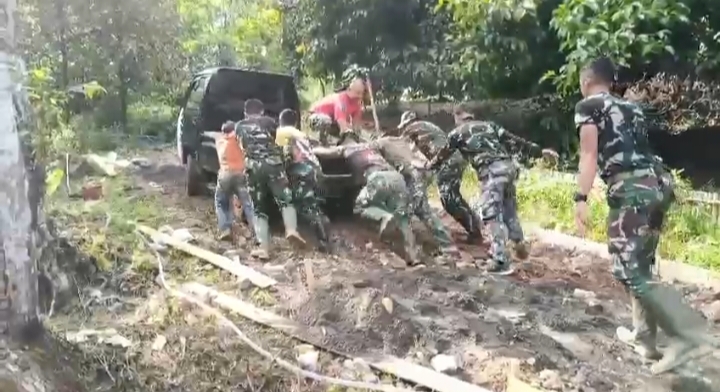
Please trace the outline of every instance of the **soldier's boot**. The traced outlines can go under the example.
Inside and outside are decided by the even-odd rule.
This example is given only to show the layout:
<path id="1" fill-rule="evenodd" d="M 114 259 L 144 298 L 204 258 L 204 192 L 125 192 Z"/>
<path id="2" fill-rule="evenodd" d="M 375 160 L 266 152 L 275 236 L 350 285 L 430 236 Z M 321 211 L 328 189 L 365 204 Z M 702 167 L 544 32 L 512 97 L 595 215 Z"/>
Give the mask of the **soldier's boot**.
<path id="1" fill-rule="evenodd" d="M 269 260 L 270 256 L 270 231 L 269 222 L 266 217 L 255 217 L 255 228 L 256 238 L 259 246 L 251 252 L 251 256 L 258 259 L 263 260 Z"/>
<path id="2" fill-rule="evenodd" d="M 328 233 L 327 227 L 323 219 L 316 221 L 314 227 L 318 238 L 321 251 L 328 253 L 334 253 L 333 245 L 327 233 Z"/>
<path id="3" fill-rule="evenodd" d="M 420 259 L 418 254 L 418 250 L 416 246 L 415 237 L 409 219 L 403 217 L 399 223 L 398 221 L 398 227 L 402 235 L 404 242 L 404 246 L 407 257 L 407 264 L 412 266 L 420 263 Z"/>
<path id="4" fill-rule="evenodd" d="M 648 360 L 655 361 L 661 359 L 663 355 L 658 351 L 656 346 L 657 330 L 658 326 L 654 315 L 646 310 L 638 298 L 632 297 L 632 306 L 633 330 L 631 331 L 624 327 L 618 327 L 616 332 L 619 340 L 634 347 L 636 352 L 644 358 Z"/>
<path id="5" fill-rule="evenodd" d="M 370 206 L 365 208 L 361 212 L 361 216 L 367 219 L 379 222 L 380 223 L 379 234 L 382 237 L 386 232 L 391 225 L 394 219 L 394 215 L 378 207 Z"/>
<path id="6" fill-rule="evenodd" d="M 699 313 L 683 302 L 681 295 L 668 286 L 652 284 L 640 300 L 646 311 L 650 312 L 655 316 L 657 323 L 673 341 L 664 353 L 663 358 L 651 367 L 651 372 L 656 375 L 670 371 L 694 359 L 708 354 L 712 351 L 705 349 L 709 347 L 717 348 L 717 344 L 705 331 L 705 321 Z"/>
<path id="7" fill-rule="evenodd" d="M 297 229 L 298 225 L 297 220 L 297 213 L 295 207 L 291 206 L 283 207 L 281 211 L 285 229 L 285 236 L 287 240 L 296 246 L 305 246 L 306 242 L 299 233 Z"/>

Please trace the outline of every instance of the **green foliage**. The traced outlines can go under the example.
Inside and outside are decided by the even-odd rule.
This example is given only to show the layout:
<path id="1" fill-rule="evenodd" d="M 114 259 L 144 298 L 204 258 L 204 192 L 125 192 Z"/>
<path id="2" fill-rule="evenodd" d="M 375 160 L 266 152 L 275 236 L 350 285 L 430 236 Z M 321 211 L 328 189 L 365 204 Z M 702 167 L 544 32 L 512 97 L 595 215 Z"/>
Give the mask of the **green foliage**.
<path id="1" fill-rule="evenodd" d="M 694 206 L 681 201 L 691 189 L 688 183 L 681 179 L 678 186 L 680 201 L 673 206 L 668 214 L 659 249 L 660 256 L 664 258 L 709 268 L 720 270 L 720 232 L 716 218 L 713 214 L 710 206 Z M 542 169 L 532 169 L 524 172 L 518 184 L 517 197 L 521 219 L 526 223 L 533 223 L 545 228 L 575 235 L 576 231 L 574 221 L 575 205 L 571 196 L 576 190 L 576 182 L 570 178 L 553 175 Z M 596 186 L 589 198 L 590 210 L 587 235 L 588 239 L 603 243 L 607 241 L 606 231 L 608 208 L 605 202 L 605 186 Z M 462 192 L 469 200 L 477 196 L 479 186 L 475 173 L 468 169 L 463 177 Z M 677 179 L 680 173 L 675 173 Z"/>
<path id="2" fill-rule="evenodd" d="M 55 193 L 62 183 L 65 176 L 65 171 L 60 168 L 55 168 L 46 175 L 45 184 L 46 195 L 51 196 Z"/>
<path id="3" fill-rule="evenodd" d="M 141 194 L 130 194 L 128 190 L 133 188 L 131 179 L 121 175 L 113 178 L 105 178 L 101 184 L 103 188 L 103 198 L 94 203 L 88 203 L 80 198 L 70 198 L 63 192 L 56 193 L 48 199 L 48 214 L 70 231 L 69 236 L 80 241 L 78 245 L 81 250 L 95 259 L 97 267 L 106 272 L 122 265 L 117 265 L 118 257 L 127 258 L 134 254 L 140 240 L 135 231 L 135 222 L 157 228 L 164 220 L 163 210 L 165 211 L 160 195 L 155 193 Z"/>
<path id="4" fill-rule="evenodd" d="M 268 0 L 243 0 L 230 2 L 219 0 L 177 0 L 177 9 L 183 25 L 181 46 L 192 58 L 192 68 L 202 68 L 223 65 L 275 71 L 285 71 L 285 57 L 278 37 L 282 35 L 282 14 L 276 2 Z"/>
<path id="5" fill-rule="evenodd" d="M 674 204 L 667 216 L 658 252 L 661 257 L 720 271 L 720 229 L 718 229 L 718 217 L 713 212 L 711 206 L 696 206 L 682 202 L 683 197 L 692 190 L 689 183 L 681 178 L 679 172 L 674 172 L 678 183 L 677 192 L 681 201 Z M 575 220 L 575 202 L 571 199 L 577 188 L 577 183 L 572 179 L 561 177 L 540 168 L 533 168 L 524 172 L 517 186 L 518 212 L 523 223 L 536 224 L 545 229 L 558 231 L 567 234 L 576 235 Z M 589 198 L 590 209 L 587 236 L 589 240 L 603 243 L 607 241 L 607 219 L 608 209 L 605 199 L 605 187 L 601 185 L 595 187 Z M 473 204 L 479 195 L 480 186 L 474 171 L 468 167 L 463 175 L 461 191 L 464 197 Z M 437 188 L 429 191 L 430 197 L 437 198 Z"/>
<path id="6" fill-rule="evenodd" d="M 131 104 L 128 109 L 128 130 L 134 135 L 150 136 L 169 141 L 174 137 L 176 129 L 177 111 L 174 105 L 167 104 L 157 99 L 153 99 L 149 98 L 143 98 Z"/>
<path id="7" fill-rule="evenodd" d="M 690 10 L 683 1 L 675 0 L 656 1 L 652 0 L 565 0 L 553 13 L 552 27 L 556 30 L 561 41 L 560 49 L 567 54 L 566 64 L 562 66 L 557 74 L 553 71 L 547 72 L 546 77 L 555 77 L 560 92 L 568 94 L 577 90 L 579 70 L 590 60 L 601 55 L 609 56 L 619 65 L 629 67 L 634 59 L 650 59 L 649 56 L 665 51 L 675 55 L 675 49 L 670 44 L 671 29 L 677 25 L 687 23 Z"/>
<path id="8" fill-rule="evenodd" d="M 34 117 L 36 122 L 34 131 L 30 137 L 37 156 L 47 161 L 59 158 L 68 152 L 80 150 L 83 133 L 79 133 L 65 121 L 67 114 L 68 92 L 55 89 L 53 80 L 48 69 L 44 68 L 36 68 L 29 73 L 27 90 L 30 102 L 35 109 Z M 83 84 L 82 89 L 84 96 L 90 99 L 96 98 L 105 94 L 106 90 L 96 82 Z"/>

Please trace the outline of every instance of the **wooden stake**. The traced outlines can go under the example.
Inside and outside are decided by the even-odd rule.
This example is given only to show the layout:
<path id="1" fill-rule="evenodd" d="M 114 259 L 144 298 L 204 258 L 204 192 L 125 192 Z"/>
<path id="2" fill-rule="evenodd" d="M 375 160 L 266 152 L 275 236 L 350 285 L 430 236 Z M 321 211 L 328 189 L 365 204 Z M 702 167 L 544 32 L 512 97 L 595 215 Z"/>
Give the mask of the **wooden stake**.
<path id="1" fill-rule="evenodd" d="M 147 226 L 137 225 L 137 230 L 174 248 L 199 258 L 231 273 L 243 279 L 247 279 L 259 288 L 265 288 L 276 285 L 277 281 L 272 278 L 238 262 L 235 262 L 228 258 L 191 244 L 177 240 L 171 236 L 160 232 Z"/>
<path id="2" fill-rule="evenodd" d="M 366 82 L 366 83 L 368 90 L 370 100 L 370 104 L 373 116 L 375 127 L 376 132 L 379 136 L 380 132 L 380 128 L 379 119 L 374 99 L 374 95 L 371 81 L 369 76 L 368 75 Z"/>

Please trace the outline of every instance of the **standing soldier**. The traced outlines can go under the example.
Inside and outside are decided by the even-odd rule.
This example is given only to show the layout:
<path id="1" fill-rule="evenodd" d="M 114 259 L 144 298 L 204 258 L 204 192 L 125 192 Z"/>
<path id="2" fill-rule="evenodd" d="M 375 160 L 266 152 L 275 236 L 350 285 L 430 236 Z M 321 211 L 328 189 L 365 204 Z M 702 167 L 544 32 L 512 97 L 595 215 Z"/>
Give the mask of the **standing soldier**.
<path id="1" fill-rule="evenodd" d="M 330 244 L 327 225 L 328 219 L 321 210 L 319 196 L 316 192 L 318 177 L 322 167 L 313 152 L 307 136 L 296 127 L 298 119 L 297 113 L 290 109 L 284 109 L 279 116 L 280 126 L 277 131 L 276 138 L 276 143 L 283 148 L 286 159 L 287 172 L 293 195 L 293 199 L 300 216 L 313 226 L 319 239 L 322 250 L 329 251 Z"/>
<path id="2" fill-rule="evenodd" d="M 477 213 L 489 227 L 491 235 L 491 246 L 490 250 L 493 262 L 489 272 L 504 275 L 511 274 L 513 270 L 510 265 L 510 257 L 506 249 L 508 239 L 513 242 L 517 256 L 522 259 L 528 256 L 523 232 L 517 214 L 516 192 L 515 183 L 518 177 L 518 167 L 503 143 L 510 140 L 525 140 L 514 135 L 495 123 L 483 121 L 476 121 L 465 106 L 460 104 L 453 110 L 457 127 L 448 134 L 448 142 L 429 163 L 429 167 L 434 168 L 441 164 L 457 150 L 469 161 L 476 172 L 478 179 L 482 184 L 480 207 L 482 211 Z"/>
<path id="3" fill-rule="evenodd" d="M 216 147 L 219 163 L 219 169 L 215 194 L 215 207 L 220 233 L 220 239 L 225 240 L 231 238 L 231 229 L 233 221 L 232 197 L 237 196 L 241 204 L 244 216 L 250 230 L 254 232 L 254 207 L 247 188 L 247 180 L 245 174 L 245 162 L 244 153 L 240 146 L 240 142 L 234 130 L 235 123 L 230 121 L 224 124 L 220 133 L 215 137 Z"/>
<path id="4" fill-rule="evenodd" d="M 245 119 L 236 124 L 235 131 L 242 142 L 246 160 L 246 170 L 250 192 L 255 208 L 255 216 L 256 234 L 260 247 L 252 252 L 252 256 L 264 260 L 269 259 L 270 239 L 269 221 L 266 198 L 272 196 L 280 209 L 285 227 L 286 238 L 297 245 L 305 245 L 304 241 L 297 231 L 297 214 L 292 202 L 292 195 L 285 172 L 280 148 L 275 143 L 274 136 L 277 126 L 273 119 L 264 115 L 264 104 L 255 98 L 245 101 Z"/>
<path id="5" fill-rule="evenodd" d="M 328 136 L 332 134 L 337 137 L 348 131 L 358 131 L 362 121 L 363 103 L 366 89 L 365 80 L 367 70 L 355 67 L 350 67 L 342 74 L 343 89 L 323 98 L 311 106 L 309 119 L 310 127 L 313 131 L 318 133 L 320 143 L 324 146 L 328 146 Z"/>
<path id="6" fill-rule="evenodd" d="M 634 331 L 631 336 L 618 336 L 634 346 L 648 359 L 663 358 L 650 368 L 654 374 L 665 373 L 697 356 L 710 352 L 702 349 L 705 344 L 715 345 L 702 330 L 705 323 L 701 316 L 681 300 L 681 295 L 670 288 L 653 282 L 651 272 L 664 215 L 672 202 L 672 182 L 660 167 L 660 160 L 650 151 L 644 114 L 637 105 L 609 93 L 615 77 L 614 63 L 605 57 L 592 62 L 580 72 L 580 89 L 584 98 L 575 107 L 575 121 L 580 137 L 580 156 L 578 182 L 579 190 L 575 195 L 576 209 L 575 219 L 581 236 L 585 232 L 588 214 L 587 196 L 591 190 L 598 167 L 601 179 L 607 184 L 608 220 L 608 248 L 613 260 L 613 271 L 616 278 L 625 285 L 632 295 Z M 656 349 L 656 337 L 658 325 L 674 341 L 662 356 Z"/>
<path id="7" fill-rule="evenodd" d="M 432 210 L 429 204 L 427 193 L 427 185 L 429 181 L 429 176 L 425 167 L 427 160 L 422 154 L 414 150 L 413 146 L 402 137 L 384 136 L 373 142 L 374 146 L 383 156 L 392 165 L 403 175 L 409 193 L 411 205 L 409 209 L 411 214 L 416 216 L 430 228 L 436 241 L 440 245 L 442 254 L 446 255 L 457 254 L 459 250 L 453 245 L 450 233 L 439 218 Z"/>
<path id="8" fill-rule="evenodd" d="M 355 212 L 368 219 L 380 222 L 380 236 L 384 234 L 392 221 L 395 221 L 403 236 L 405 250 L 410 264 L 416 264 L 418 260 L 414 234 L 410 225 L 410 201 L 405 182 L 402 175 L 395 170 L 383 157 L 371 143 L 359 143 L 359 136 L 353 132 L 346 132 L 341 135 L 340 145 L 336 147 L 319 147 L 312 150 L 316 155 L 331 158 L 345 157 L 354 176 L 365 178 L 366 184 L 357 197 L 355 204 Z"/>
<path id="9" fill-rule="evenodd" d="M 435 171 L 441 201 L 444 208 L 467 232 L 469 242 L 482 242 L 481 218 L 473 211 L 460 193 L 462 175 L 466 164 L 465 160 L 460 152 L 454 152 L 448 159 L 437 167 Z M 432 159 L 447 142 L 447 135 L 436 125 L 428 121 L 419 121 L 416 112 L 408 111 L 402 114 L 401 121 L 398 127 L 401 131 L 403 136 L 407 137 L 414 142 L 427 159 Z"/>

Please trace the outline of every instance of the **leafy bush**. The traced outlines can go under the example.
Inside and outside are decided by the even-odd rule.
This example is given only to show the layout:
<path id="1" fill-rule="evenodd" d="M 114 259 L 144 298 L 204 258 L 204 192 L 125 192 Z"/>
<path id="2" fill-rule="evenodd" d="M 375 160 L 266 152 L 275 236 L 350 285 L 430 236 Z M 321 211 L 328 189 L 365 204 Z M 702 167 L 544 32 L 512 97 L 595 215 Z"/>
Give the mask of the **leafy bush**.
<path id="1" fill-rule="evenodd" d="M 720 230 L 718 230 L 718 219 L 709 205 L 692 205 L 684 201 L 692 190 L 687 182 L 675 173 L 678 183 L 678 195 L 679 201 L 674 204 L 668 215 L 659 248 L 660 257 L 717 270 L 720 270 Z M 519 213 L 523 221 L 537 224 L 544 228 L 555 230 L 568 234 L 575 235 L 574 213 L 575 209 L 572 195 L 577 191 L 576 181 L 569 176 L 561 176 L 542 169 L 535 168 L 524 171 L 518 183 L 518 197 Z M 605 202 L 605 186 L 595 186 L 589 198 L 590 212 L 587 235 L 588 239 L 603 243 L 607 241 L 606 233 L 608 208 Z M 479 189 L 478 182 L 474 172 L 469 167 L 463 176 L 462 191 L 468 201 L 476 199 Z"/>
<path id="2" fill-rule="evenodd" d="M 176 107 L 158 99 L 154 99 L 144 98 L 131 104 L 128 108 L 128 131 L 136 135 L 149 136 L 158 138 L 164 140 L 171 140 L 174 135 L 176 126 L 177 112 Z"/>

